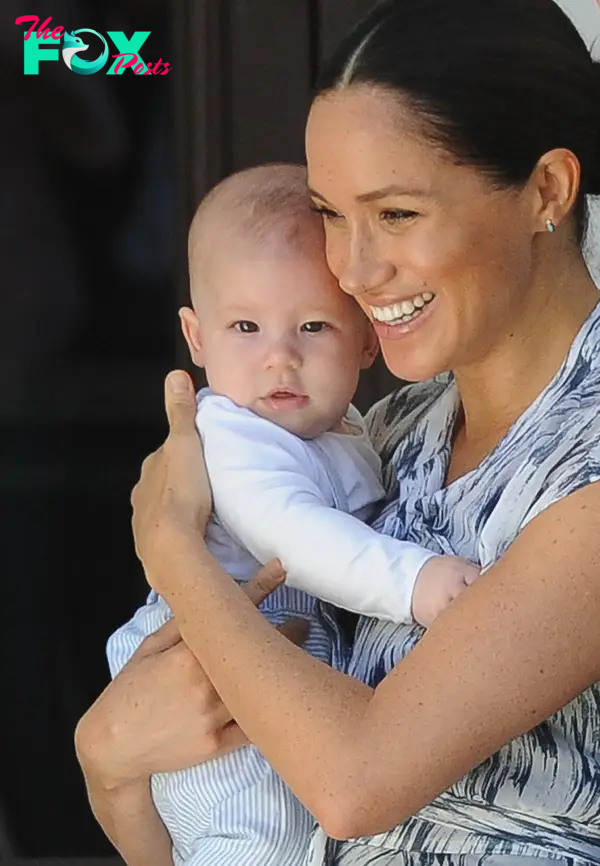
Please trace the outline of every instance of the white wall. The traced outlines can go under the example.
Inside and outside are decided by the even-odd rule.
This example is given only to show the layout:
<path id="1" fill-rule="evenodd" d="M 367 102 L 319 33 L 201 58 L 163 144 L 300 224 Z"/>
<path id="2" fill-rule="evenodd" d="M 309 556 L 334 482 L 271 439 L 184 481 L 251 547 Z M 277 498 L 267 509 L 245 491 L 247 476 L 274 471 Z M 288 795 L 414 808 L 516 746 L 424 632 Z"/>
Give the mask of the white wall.
<path id="1" fill-rule="evenodd" d="M 555 0 L 571 18 L 580 31 L 590 48 L 595 41 L 593 53 L 596 57 L 600 58 L 600 7 L 597 0 Z"/>

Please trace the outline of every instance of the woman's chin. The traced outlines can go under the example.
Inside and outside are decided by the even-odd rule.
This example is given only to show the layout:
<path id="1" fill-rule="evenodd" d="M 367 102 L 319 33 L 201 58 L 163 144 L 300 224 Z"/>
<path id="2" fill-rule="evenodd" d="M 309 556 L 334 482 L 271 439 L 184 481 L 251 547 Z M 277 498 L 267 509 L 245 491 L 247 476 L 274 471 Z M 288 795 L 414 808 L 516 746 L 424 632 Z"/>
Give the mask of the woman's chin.
<path id="1" fill-rule="evenodd" d="M 408 352 L 395 341 L 381 340 L 381 351 L 387 367 L 394 376 L 403 381 L 412 382 L 426 381 L 441 373 L 447 372 L 449 368 L 444 359 L 440 355 L 432 356 L 431 354 Z"/>

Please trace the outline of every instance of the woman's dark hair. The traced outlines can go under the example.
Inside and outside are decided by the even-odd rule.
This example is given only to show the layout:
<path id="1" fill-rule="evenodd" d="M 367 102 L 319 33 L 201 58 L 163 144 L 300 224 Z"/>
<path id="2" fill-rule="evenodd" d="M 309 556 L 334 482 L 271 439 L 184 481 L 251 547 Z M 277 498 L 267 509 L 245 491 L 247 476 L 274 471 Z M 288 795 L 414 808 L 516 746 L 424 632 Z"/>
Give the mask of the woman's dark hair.
<path id="1" fill-rule="evenodd" d="M 577 29 L 553 0 L 388 0 L 379 4 L 346 38 L 324 68 L 317 83 L 317 95 L 353 84 L 378 85 L 400 94 L 423 121 L 426 134 L 462 163 L 478 167 L 500 186 L 524 186 L 541 155 L 554 148 L 567 147 L 578 157 L 581 167 L 581 185 L 575 213 L 579 241 L 583 238 L 587 217 L 585 194 L 600 194 L 600 73 Z"/>

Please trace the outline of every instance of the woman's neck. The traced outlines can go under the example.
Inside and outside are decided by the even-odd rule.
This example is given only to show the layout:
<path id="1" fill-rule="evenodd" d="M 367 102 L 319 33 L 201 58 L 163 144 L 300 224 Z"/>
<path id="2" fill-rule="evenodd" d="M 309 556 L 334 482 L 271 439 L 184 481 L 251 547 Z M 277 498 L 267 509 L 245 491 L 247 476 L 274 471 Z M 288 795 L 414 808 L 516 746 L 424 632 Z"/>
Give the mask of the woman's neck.
<path id="1" fill-rule="evenodd" d="M 525 410 L 530 406 L 558 372 L 575 337 L 597 302 L 600 296 L 590 277 L 582 257 L 578 254 L 559 271 L 555 269 L 552 278 L 540 279 L 540 286 L 546 286 L 537 295 L 543 300 L 532 307 L 516 329 L 502 340 L 479 362 L 454 372 L 461 399 L 462 409 L 456 433 L 456 444 L 476 456 L 484 456 L 490 451 Z"/>

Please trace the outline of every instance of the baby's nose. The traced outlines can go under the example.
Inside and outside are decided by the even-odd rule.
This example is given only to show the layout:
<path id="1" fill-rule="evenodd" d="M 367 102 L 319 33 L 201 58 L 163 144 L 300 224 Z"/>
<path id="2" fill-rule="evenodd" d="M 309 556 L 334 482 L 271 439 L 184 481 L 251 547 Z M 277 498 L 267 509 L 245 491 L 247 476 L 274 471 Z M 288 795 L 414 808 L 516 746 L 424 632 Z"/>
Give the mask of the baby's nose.
<path id="1" fill-rule="evenodd" d="M 301 364 L 301 356 L 298 350 L 293 346 L 291 342 L 285 341 L 276 343 L 272 346 L 267 354 L 267 367 L 273 367 L 297 369 Z"/>

